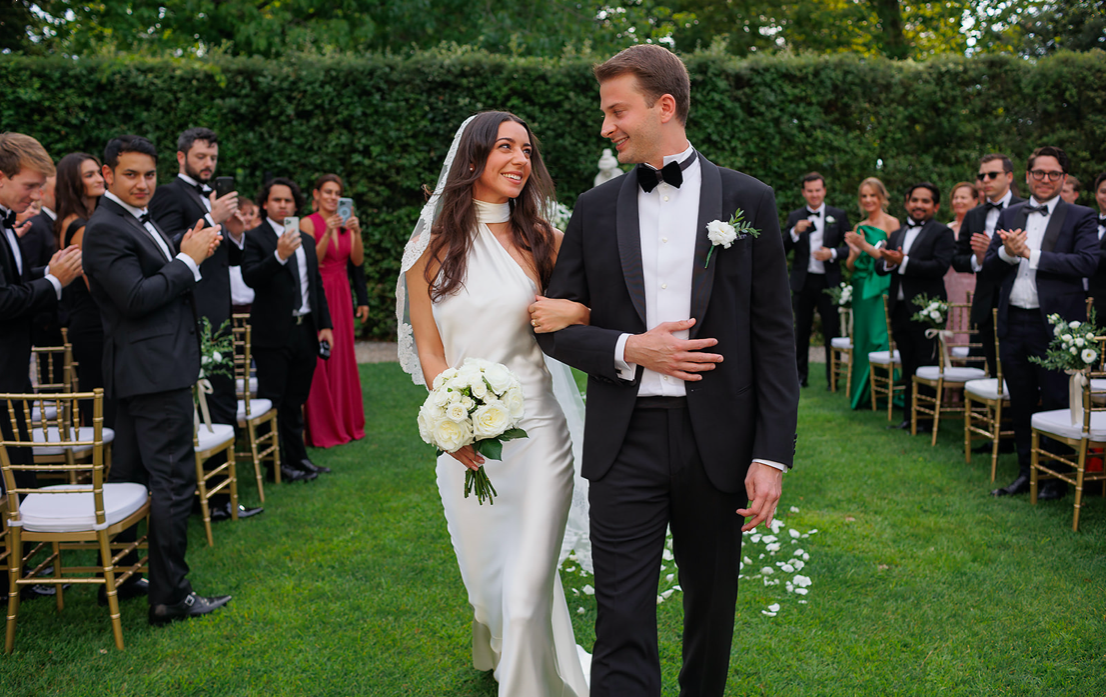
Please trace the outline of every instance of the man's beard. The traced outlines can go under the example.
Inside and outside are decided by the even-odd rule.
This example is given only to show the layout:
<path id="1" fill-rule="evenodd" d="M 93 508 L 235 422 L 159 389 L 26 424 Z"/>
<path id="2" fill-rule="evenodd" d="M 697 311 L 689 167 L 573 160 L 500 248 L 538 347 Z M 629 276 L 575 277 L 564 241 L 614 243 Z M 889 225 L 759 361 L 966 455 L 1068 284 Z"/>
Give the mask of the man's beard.
<path id="1" fill-rule="evenodd" d="M 185 166 L 185 173 L 191 178 L 200 183 L 207 183 L 211 178 L 213 174 L 213 171 L 209 172 L 205 176 L 190 167 L 186 161 Z"/>

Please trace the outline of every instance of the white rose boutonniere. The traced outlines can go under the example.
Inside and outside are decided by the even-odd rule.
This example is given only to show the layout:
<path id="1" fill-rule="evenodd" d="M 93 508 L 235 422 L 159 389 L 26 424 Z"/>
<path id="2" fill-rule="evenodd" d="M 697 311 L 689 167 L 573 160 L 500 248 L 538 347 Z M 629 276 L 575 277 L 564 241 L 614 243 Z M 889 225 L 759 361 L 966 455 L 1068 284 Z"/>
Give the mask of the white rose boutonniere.
<path id="1" fill-rule="evenodd" d="M 831 225 L 835 223 L 836 223 L 836 221 L 835 217 L 831 216 L 827 216 L 825 221 L 827 225 Z"/>
<path id="2" fill-rule="evenodd" d="M 760 231 L 752 227 L 750 223 L 744 219 L 744 210 L 737 208 L 728 222 L 713 220 L 707 224 L 707 236 L 712 245 L 704 264 L 704 269 L 708 266 L 714 248 L 720 245 L 727 249 L 736 241 L 748 235 L 759 237 Z"/>

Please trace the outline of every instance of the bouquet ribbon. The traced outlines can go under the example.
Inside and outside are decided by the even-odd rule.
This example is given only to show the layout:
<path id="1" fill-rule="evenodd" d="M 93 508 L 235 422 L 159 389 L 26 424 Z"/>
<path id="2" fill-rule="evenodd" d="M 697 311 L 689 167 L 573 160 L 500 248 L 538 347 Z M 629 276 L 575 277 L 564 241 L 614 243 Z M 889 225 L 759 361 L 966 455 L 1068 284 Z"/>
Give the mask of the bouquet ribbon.
<path id="1" fill-rule="evenodd" d="M 1071 426 L 1081 425 L 1083 420 L 1083 389 L 1089 382 L 1084 370 L 1066 370 L 1069 376 L 1069 410 L 1071 417 Z"/>
<path id="2" fill-rule="evenodd" d="M 209 432 L 213 432 L 212 423 L 205 395 L 213 393 L 213 387 L 208 379 L 202 378 L 197 383 L 197 398 L 199 406 L 199 413 L 194 408 L 194 427 L 197 431 L 200 424 L 200 412 L 202 412 L 203 422 Z"/>
<path id="3" fill-rule="evenodd" d="M 943 358 L 943 362 L 941 370 L 942 374 L 951 366 L 951 359 L 947 342 L 953 338 L 954 332 L 944 329 L 931 328 L 926 330 L 925 335 L 927 339 L 938 338 L 940 343 L 941 350 Z"/>

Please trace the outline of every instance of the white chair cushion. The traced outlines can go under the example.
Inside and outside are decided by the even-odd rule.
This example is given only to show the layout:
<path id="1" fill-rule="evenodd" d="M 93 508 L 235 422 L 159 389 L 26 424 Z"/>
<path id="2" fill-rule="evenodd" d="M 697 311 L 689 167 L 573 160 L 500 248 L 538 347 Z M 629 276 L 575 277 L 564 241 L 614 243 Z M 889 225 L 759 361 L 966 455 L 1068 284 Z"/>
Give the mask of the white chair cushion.
<path id="1" fill-rule="evenodd" d="M 272 408 L 272 404 L 271 400 L 265 399 L 251 398 L 250 403 L 251 418 L 256 418 L 265 414 Z M 244 399 L 237 402 L 237 415 L 236 417 L 239 422 L 244 422 L 246 416 Z"/>
<path id="2" fill-rule="evenodd" d="M 851 340 L 847 337 L 836 337 L 831 339 L 831 346 L 836 349 L 852 349 L 852 345 Z"/>
<path id="3" fill-rule="evenodd" d="M 952 346 L 950 352 L 952 357 L 957 358 L 967 358 L 969 355 L 969 347 L 965 346 Z"/>
<path id="4" fill-rule="evenodd" d="M 1082 420 L 1075 426 L 1071 425 L 1071 415 L 1068 409 L 1040 412 L 1033 415 L 1031 423 L 1032 428 L 1051 434 L 1069 438 L 1081 439 L 1083 432 L 1083 424 Z M 1099 441 L 1106 440 L 1106 412 L 1096 411 L 1091 413 L 1091 422 L 1090 435 L 1092 440 Z"/>
<path id="5" fill-rule="evenodd" d="M 75 493 L 51 494 L 29 493 L 19 506 L 24 529 L 39 532 L 76 532 L 94 530 L 96 522 L 94 508 L 94 496 L 89 485 L 78 485 L 67 484 L 46 487 L 42 490 L 71 491 Z M 120 522 L 141 508 L 148 499 L 147 489 L 142 485 L 135 483 L 108 483 L 102 486 L 106 520 L 108 526 Z"/>
<path id="6" fill-rule="evenodd" d="M 1009 393 L 1004 380 L 1002 395 L 997 394 L 998 382 L 997 378 L 985 378 L 968 381 L 964 386 L 964 390 L 971 395 L 990 400 L 1004 399 L 1009 399 Z"/>
<path id="7" fill-rule="evenodd" d="M 982 379 L 986 377 L 986 373 L 983 369 L 962 367 L 950 367 L 945 369 L 943 377 L 946 382 L 952 382 L 959 383 Z M 916 371 L 916 376 L 924 379 L 935 380 L 942 376 L 939 366 L 921 366 Z"/>
<path id="8" fill-rule="evenodd" d="M 70 447 L 76 456 L 93 450 L 91 445 L 79 446 L 46 446 L 32 446 L 34 454 L 40 456 L 52 456 L 61 455 Z M 50 426 L 44 436 L 42 427 L 36 427 L 32 429 L 32 437 L 35 443 L 56 443 L 61 441 L 57 426 Z M 70 430 L 70 440 L 93 440 L 95 430 L 91 427 L 80 427 L 75 435 Z M 102 438 L 105 446 L 114 440 L 114 430 L 107 428 L 102 428 Z"/>
<path id="9" fill-rule="evenodd" d="M 197 443 L 196 450 L 203 451 L 218 447 L 226 444 L 234 439 L 234 427 L 230 425 L 218 424 L 213 424 L 209 432 L 207 425 L 201 421 L 196 433 L 197 439 Z"/>
<path id="10" fill-rule="evenodd" d="M 249 377 L 249 390 L 251 395 L 255 395 L 257 393 L 258 385 L 258 381 L 256 377 Z M 235 383 L 237 392 L 241 394 L 244 390 L 244 383 L 242 379 L 236 379 Z"/>
<path id="11" fill-rule="evenodd" d="M 869 362 L 884 365 L 891 363 L 897 364 L 901 363 L 900 355 L 898 350 L 895 350 L 892 358 L 888 351 L 882 351 L 870 352 L 868 355 Z"/>
<path id="12" fill-rule="evenodd" d="M 41 422 L 43 419 L 43 410 L 37 405 L 32 407 L 31 414 L 32 422 Z M 57 418 L 58 411 L 56 406 L 46 406 L 45 411 L 45 420 L 53 420 Z"/>
<path id="13" fill-rule="evenodd" d="M 1091 392 L 1101 392 L 1106 391 L 1106 379 L 1102 378 L 1092 378 L 1090 381 Z"/>

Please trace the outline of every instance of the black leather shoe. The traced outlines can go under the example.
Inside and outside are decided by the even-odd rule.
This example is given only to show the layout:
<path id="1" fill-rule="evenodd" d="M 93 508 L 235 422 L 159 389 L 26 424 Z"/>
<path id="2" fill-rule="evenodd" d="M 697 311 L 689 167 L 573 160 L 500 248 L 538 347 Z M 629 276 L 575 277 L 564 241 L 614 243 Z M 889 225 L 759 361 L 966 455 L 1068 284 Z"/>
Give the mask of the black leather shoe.
<path id="1" fill-rule="evenodd" d="M 212 522 L 220 522 L 234 518 L 231 513 L 230 503 L 228 502 L 220 506 L 213 506 L 210 510 L 210 518 Z M 251 517 L 264 511 L 262 507 L 247 507 L 240 504 L 238 507 L 238 519 Z"/>
<path id="2" fill-rule="evenodd" d="M 885 427 L 889 430 L 910 430 L 911 426 L 911 422 L 907 419 L 898 424 L 892 425 Z"/>
<path id="3" fill-rule="evenodd" d="M 306 473 L 297 469 L 294 469 L 282 463 L 280 467 L 282 482 L 287 482 L 306 481 L 307 477 Z M 271 477 L 271 481 L 274 481 Z"/>
<path id="4" fill-rule="evenodd" d="M 1048 501 L 1049 500 L 1058 500 L 1064 498 L 1067 492 L 1067 483 L 1057 480 L 1050 480 L 1043 483 L 1038 490 L 1038 500 Z"/>
<path id="5" fill-rule="evenodd" d="M 998 497 L 1028 493 L 1030 486 L 1030 479 L 1028 475 L 1021 474 L 1011 484 L 1006 487 L 993 490 L 990 495 Z"/>
<path id="6" fill-rule="evenodd" d="M 331 468 L 317 465 L 307 459 L 305 459 L 300 462 L 301 469 L 309 473 L 323 474 L 332 472 Z"/>
<path id="7" fill-rule="evenodd" d="M 120 602 L 139 597 L 144 597 L 148 596 L 149 588 L 149 581 L 143 577 L 117 586 L 116 591 L 117 597 Z M 102 607 L 108 606 L 107 592 L 105 586 L 100 586 L 98 593 L 98 604 Z"/>
<path id="8" fill-rule="evenodd" d="M 804 379 L 800 381 L 800 384 L 803 389 L 804 388 L 809 387 L 809 382 Z"/>
<path id="9" fill-rule="evenodd" d="M 222 596 L 202 597 L 192 592 L 180 602 L 172 605 L 159 604 L 150 607 L 148 618 L 150 625 L 163 625 L 177 620 L 194 618 L 211 613 L 227 604 L 232 598 L 228 595 Z"/>

